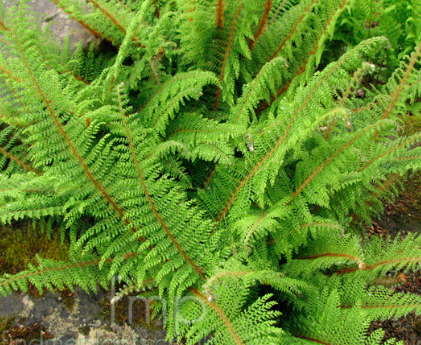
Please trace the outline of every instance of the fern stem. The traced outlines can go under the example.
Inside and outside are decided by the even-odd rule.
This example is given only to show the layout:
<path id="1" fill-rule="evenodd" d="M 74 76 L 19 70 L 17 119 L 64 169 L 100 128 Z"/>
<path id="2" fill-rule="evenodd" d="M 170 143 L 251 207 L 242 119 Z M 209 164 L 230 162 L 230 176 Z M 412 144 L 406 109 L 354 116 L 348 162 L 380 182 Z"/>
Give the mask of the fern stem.
<path id="1" fill-rule="evenodd" d="M 190 290 L 191 292 L 202 300 L 210 307 L 215 311 L 222 320 L 229 331 L 233 339 L 237 345 L 246 345 L 242 340 L 235 330 L 234 326 L 232 324 L 221 308 L 216 304 L 208 300 L 209 299 L 200 292 L 194 288 L 191 287 Z"/>
<path id="2" fill-rule="evenodd" d="M 399 158 L 394 157 L 393 160 L 396 161 L 412 160 L 415 159 L 421 159 L 421 156 L 412 156 L 408 157 L 397 157 Z"/>
<path id="3" fill-rule="evenodd" d="M 10 78 L 18 82 L 23 82 L 24 80 L 15 76 L 12 75 L 11 71 L 8 70 L 2 67 L 0 67 L 0 72 L 4 73 L 5 74 Z"/>
<path id="4" fill-rule="evenodd" d="M 252 52 L 254 48 L 255 45 L 260 37 L 264 32 L 266 28 L 269 14 L 272 8 L 273 2 L 273 0 L 267 0 L 265 4 L 264 12 L 259 24 L 258 28 L 254 36 L 254 40 L 253 40 L 249 42 L 249 46 L 250 52 Z"/>
<path id="5" fill-rule="evenodd" d="M 302 229 L 313 226 L 321 226 L 329 228 L 334 228 L 339 229 L 343 232 L 344 232 L 344 228 L 340 225 L 333 224 L 321 222 L 314 222 L 312 223 L 307 223 L 300 225 L 300 227 L 298 228 Z M 290 231 L 292 232 L 293 231 L 297 231 L 297 229 L 294 229 Z"/>
<path id="6" fill-rule="evenodd" d="M 39 177 L 40 176 L 42 175 L 43 174 L 31 166 L 20 159 L 19 158 L 3 148 L 4 147 L 0 147 L 0 153 L 16 163 L 25 169 L 25 170 L 36 173 Z"/>
<path id="7" fill-rule="evenodd" d="M 178 251 L 190 266 L 204 279 L 206 279 L 205 275 L 202 268 L 195 263 L 183 249 L 169 229 L 169 227 L 164 220 L 156 207 L 154 202 L 148 190 L 145 180 L 136 151 L 131 133 L 124 112 L 120 93 L 117 88 L 117 92 L 119 107 L 127 137 L 134 164 L 135 165 L 142 189 L 156 219 L 172 242 L 175 246 Z"/>
<path id="8" fill-rule="evenodd" d="M 11 29 L 5 25 L 5 24 L 0 18 L 0 29 L 4 31 L 10 31 Z"/>
<path id="9" fill-rule="evenodd" d="M 395 91 L 392 95 L 392 99 L 389 105 L 386 109 L 382 116 L 382 119 L 387 118 L 388 118 L 391 112 L 394 108 L 404 87 L 405 86 L 412 71 L 421 54 L 421 44 L 420 42 L 415 51 L 412 55 L 410 61 L 402 78 L 398 86 Z"/>
<path id="10" fill-rule="evenodd" d="M 117 3 L 125 8 L 129 11 L 133 13 L 135 13 L 135 11 L 119 0 L 115 0 Z"/>
<path id="11" fill-rule="evenodd" d="M 276 20 L 280 12 L 284 7 L 288 0 L 284 0 L 278 7 L 275 12 L 271 20 L 270 25 L 274 25 L 273 24 Z"/>
<path id="12" fill-rule="evenodd" d="M 243 7 L 243 3 L 241 3 L 234 17 L 232 22 L 230 34 L 227 46 L 225 52 L 224 58 L 223 60 L 219 78 L 220 82 L 222 82 L 224 78 L 225 71 L 226 65 L 233 42 L 234 34 L 236 26 L 235 25 L 241 11 Z M 218 87 L 215 100 L 214 109 L 216 110 L 218 109 L 218 105 L 220 94 L 221 92 L 220 87 Z"/>
<path id="13" fill-rule="evenodd" d="M 384 266 L 386 265 L 402 263 L 407 262 L 407 263 L 412 262 L 421 262 L 421 258 L 419 257 L 406 257 L 408 258 L 397 259 L 393 259 L 386 261 L 379 262 L 373 265 L 368 265 L 368 266 L 364 268 L 367 269 L 371 270 L 376 268 L 380 266 Z"/>
<path id="14" fill-rule="evenodd" d="M 289 89 L 292 81 L 294 79 L 300 75 L 305 72 L 308 62 L 311 57 L 316 54 L 319 48 L 320 41 L 326 33 L 328 28 L 332 21 L 335 16 L 339 12 L 346 6 L 347 0 L 344 0 L 338 10 L 334 12 L 327 22 L 322 32 L 318 38 L 314 47 L 312 51 L 306 58 L 304 62 L 298 70 L 293 77 L 289 78 L 290 80 L 281 88 L 279 90 L 276 95 L 271 97 L 270 102 L 266 102 L 260 107 L 256 111 L 256 115 L 259 114 L 266 109 L 278 98 L 285 92 Z"/>
<path id="15" fill-rule="evenodd" d="M 74 74 L 69 70 L 67 70 L 65 71 L 77 80 L 82 82 L 87 85 L 90 85 L 90 82 L 81 77 Z"/>
<path id="16" fill-rule="evenodd" d="M 34 84 L 36 90 L 45 104 L 59 132 L 63 138 L 70 149 L 70 150 L 77 160 L 82 167 L 87 177 L 106 200 L 117 213 L 122 220 L 124 218 L 124 214 L 123 210 L 119 207 L 115 201 L 111 196 L 105 189 L 103 185 L 94 177 L 88 166 L 82 157 L 78 152 L 75 146 L 65 131 L 62 124 L 60 122 L 58 117 L 51 106 L 52 101 L 48 100 L 46 96 L 42 90 L 40 85 L 34 75 L 28 63 L 17 35 L 13 29 L 13 33 L 16 39 L 16 44 L 18 48 L 24 64 Z M 129 221 L 125 220 L 126 226 Z"/>
<path id="17" fill-rule="evenodd" d="M 271 157 L 284 141 L 288 134 L 299 113 L 305 108 L 310 101 L 312 97 L 322 83 L 338 69 L 346 61 L 347 55 L 343 55 L 333 68 L 332 67 L 326 75 L 322 77 L 311 91 L 305 100 L 300 107 L 296 110 L 283 134 L 279 139 L 273 148 L 260 160 L 243 180 L 239 184 L 229 199 L 221 213 L 217 219 L 214 227 L 216 227 L 220 221 L 224 218 L 226 214 L 229 210 L 237 195 L 242 188 L 254 175 L 267 160 Z"/>
<path id="18" fill-rule="evenodd" d="M 203 187 L 201 188 L 206 189 L 207 186 L 210 182 L 215 173 L 217 168 L 219 164 L 219 162 L 216 162 L 216 163 L 210 174 L 204 183 Z"/>
<path id="19" fill-rule="evenodd" d="M 40 276 L 48 272 L 53 272 L 62 271 L 71 268 L 77 267 L 84 268 L 82 267 L 97 265 L 102 259 L 92 260 L 93 261 L 72 263 L 63 266 L 57 267 L 51 267 L 47 268 L 37 271 L 32 272 L 28 272 L 25 274 L 18 274 L 6 280 L 0 282 L 0 287 L 8 285 L 18 280 L 24 279 L 28 279 L 33 276 Z M 110 262 L 114 260 L 114 258 L 109 258 L 105 260 L 106 263 Z"/>
<path id="20" fill-rule="evenodd" d="M 417 138 L 411 137 L 400 144 L 387 151 L 382 154 L 381 154 L 375 158 L 358 170 L 358 172 L 362 172 L 363 171 L 371 165 L 378 160 L 403 147 L 412 141 L 416 139 L 421 140 L 421 133 L 418 133 L 418 134 L 414 136 Z"/>
<path id="21" fill-rule="evenodd" d="M 107 40 L 108 41 L 114 44 L 118 47 L 120 47 L 119 46 L 118 42 L 117 44 L 114 39 L 110 37 L 105 35 L 105 33 L 100 32 L 92 27 L 86 22 L 81 19 L 76 17 L 68 8 L 62 5 L 60 0 L 49 0 L 51 1 L 59 8 L 63 10 L 66 13 L 73 19 L 74 19 L 80 23 L 90 34 L 98 38 Z"/>
<path id="22" fill-rule="evenodd" d="M 364 266 L 364 262 L 359 258 L 351 255 L 339 253 L 323 253 L 325 254 L 320 254 L 312 256 L 304 257 L 299 257 L 296 259 L 301 260 L 312 260 L 323 257 L 341 257 L 346 258 L 353 261 L 358 263 L 360 267 L 361 266 Z"/>
<path id="23" fill-rule="evenodd" d="M 376 123 L 366 128 L 351 139 L 350 141 L 343 145 L 336 151 L 326 160 L 320 165 L 317 168 L 297 189 L 292 195 L 291 197 L 291 201 L 297 197 L 303 190 L 321 171 L 336 157 L 344 150 L 351 145 L 360 137 L 365 133 L 373 128 L 374 128 L 380 125 L 379 123 Z"/>
<path id="24" fill-rule="evenodd" d="M 89 2 L 95 7 L 102 12 L 105 16 L 111 20 L 113 24 L 119 28 L 123 33 L 125 36 L 126 34 L 126 30 L 124 26 L 114 17 L 105 9 L 98 4 L 95 0 L 86 0 Z M 139 46 L 144 47 L 141 42 L 140 39 L 136 38 L 133 34 L 130 38 L 130 39 Z M 135 30 L 134 34 L 137 31 Z"/>
<path id="25" fill-rule="evenodd" d="M 223 28 L 223 24 L 225 7 L 225 1 L 223 0 L 217 0 L 216 13 L 216 27 L 219 28 Z"/>
<path id="26" fill-rule="evenodd" d="M 397 259 L 393 259 L 376 263 L 377 264 L 369 265 L 365 265 L 362 270 L 372 270 L 378 267 L 383 266 L 394 264 L 411 263 L 409 262 L 419 263 L 421 262 L 421 258 L 417 257 L 413 258 L 412 257 L 408 257 L 408 258 Z M 340 274 L 352 273 L 362 268 L 358 267 L 351 267 L 349 268 L 345 268 L 341 270 L 335 272 L 333 273 Z"/>
<path id="27" fill-rule="evenodd" d="M 407 282 L 407 280 L 406 276 L 402 273 L 395 277 L 377 277 L 377 278 L 373 280 L 372 284 L 377 285 L 388 286 L 405 283 Z"/>
<path id="28" fill-rule="evenodd" d="M 155 12 L 154 13 L 155 17 L 159 19 L 160 17 L 160 12 L 157 4 L 155 0 L 153 3 L 153 4 L 155 8 Z"/>
<path id="29" fill-rule="evenodd" d="M 297 29 L 299 24 L 301 23 L 307 14 L 313 6 L 314 5 L 319 1 L 317 0 L 313 0 L 311 4 L 304 10 L 302 15 L 300 16 L 299 20 L 295 23 L 287 37 L 284 40 L 277 49 L 272 55 L 269 59 L 269 61 L 270 61 L 276 57 L 281 50 L 290 39 L 293 35 Z"/>
<path id="30" fill-rule="evenodd" d="M 125 34 L 126 34 L 126 30 L 122 24 L 105 9 L 99 4 L 94 0 L 86 0 L 90 3 L 101 12 L 108 18 L 112 21 L 113 24 L 117 27 Z"/>

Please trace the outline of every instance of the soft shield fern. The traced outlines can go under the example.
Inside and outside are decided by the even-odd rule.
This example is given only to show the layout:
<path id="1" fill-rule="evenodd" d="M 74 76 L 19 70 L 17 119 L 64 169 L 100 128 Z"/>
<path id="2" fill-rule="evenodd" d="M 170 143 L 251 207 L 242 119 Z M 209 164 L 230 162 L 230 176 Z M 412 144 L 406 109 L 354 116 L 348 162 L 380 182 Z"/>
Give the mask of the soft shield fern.
<path id="1" fill-rule="evenodd" d="M 0 291 L 4 296 L 15 290 L 26 291 L 30 282 L 39 289 L 77 285 L 87 290 L 95 288 L 97 282 L 104 286 L 116 276 L 128 284 L 120 294 L 152 288 L 145 296 L 160 296 L 169 338 L 193 344 L 205 337 L 208 344 L 379 344 L 383 336 L 380 330 L 367 337 L 369 321 L 421 311 L 420 296 L 394 294 L 378 283 L 391 270 L 413 270 L 421 268 L 420 238 L 410 237 L 400 241 L 361 238 L 359 225 L 381 212 L 382 198 L 394 198 L 394 186 L 410 169 L 417 170 L 421 162 L 420 135 L 402 136 L 398 115 L 419 93 L 421 44 L 401 61 L 400 67 L 382 88 L 370 87 L 362 99 L 354 93 L 361 77 L 372 72 L 371 60 L 391 46 L 386 38 L 376 37 L 366 40 L 320 71 L 318 66 L 327 36 L 332 35 L 339 16 L 353 1 L 320 0 L 308 1 L 101 1 L 52 1 L 93 33 L 118 47 L 116 54 L 96 55 L 94 49 L 63 54 L 53 41 L 41 37 L 26 16 L 31 15 L 25 0 L 4 15 L 0 22 L 2 49 L 0 59 L 1 94 L 4 100 L 0 106 L 0 220 L 5 223 L 20 219 L 42 220 L 61 233 L 62 240 L 71 242 L 68 263 L 39 259 L 39 265 L 13 276 L 0 277 Z"/>

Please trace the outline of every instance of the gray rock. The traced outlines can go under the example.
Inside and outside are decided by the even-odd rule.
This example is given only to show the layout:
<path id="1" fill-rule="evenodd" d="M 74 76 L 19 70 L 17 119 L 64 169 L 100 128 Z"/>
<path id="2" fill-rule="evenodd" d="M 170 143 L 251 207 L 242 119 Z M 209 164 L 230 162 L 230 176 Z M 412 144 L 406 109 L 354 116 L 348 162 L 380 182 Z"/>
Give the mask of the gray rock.
<path id="1" fill-rule="evenodd" d="M 4 316 L 6 317 L 10 315 L 15 314 L 23 315 L 25 308 L 25 304 L 23 301 L 22 296 L 17 294 L 13 294 L 5 298 L 0 297 L 0 316 Z"/>
<path id="2" fill-rule="evenodd" d="M 82 45 L 85 49 L 91 42 L 99 42 L 99 39 L 90 34 L 79 22 L 70 18 L 66 13 L 51 2 L 47 0 L 33 0 L 28 3 L 36 14 L 38 14 L 38 18 L 41 22 L 40 30 L 45 30 L 48 26 L 60 43 L 62 43 L 66 37 L 70 34 L 69 42 L 71 47 L 74 47 L 78 42 L 82 42 Z M 16 0 L 5 0 L 5 7 L 9 9 L 11 5 L 20 1 Z"/>
<path id="3" fill-rule="evenodd" d="M 88 294 L 77 288 L 75 291 L 75 305 L 72 311 L 69 311 L 61 301 L 58 301 L 58 295 L 49 292 L 39 298 L 16 293 L 6 297 L 0 297 L 0 316 L 8 316 L 13 315 L 27 318 L 23 325 L 29 325 L 38 323 L 45 327 L 61 344 L 71 345 L 80 344 L 98 345 L 105 343 L 109 339 L 109 345 L 115 345 L 123 341 L 131 345 L 144 344 L 171 344 L 165 341 L 165 333 L 162 329 L 154 330 L 141 327 L 131 327 L 127 325 L 111 325 L 111 320 L 100 320 L 100 315 L 102 308 L 98 301 L 109 296 L 102 292 Z M 89 334 L 82 334 L 80 328 L 90 325 Z M 32 342 L 38 344 L 38 341 Z"/>

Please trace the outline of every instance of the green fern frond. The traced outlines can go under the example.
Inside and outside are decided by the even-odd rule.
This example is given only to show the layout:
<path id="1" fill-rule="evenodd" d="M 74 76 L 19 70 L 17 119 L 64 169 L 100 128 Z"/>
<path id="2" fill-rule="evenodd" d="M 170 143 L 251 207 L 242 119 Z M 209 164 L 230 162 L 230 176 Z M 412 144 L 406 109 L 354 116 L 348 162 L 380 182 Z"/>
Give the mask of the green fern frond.
<path id="1" fill-rule="evenodd" d="M 114 44 L 116 51 L 102 55 L 93 44 L 85 52 L 80 45 L 74 51 L 47 40 L 51 34 L 35 34 L 26 0 L 1 17 L 0 88 L 0 219 L 3 224 L 21 219 L 41 222 L 49 235 L 56 230 L 69 245 L 69 262 L 43 261 L 16 275 L 0 277 L 0 292 L 27 291 L 29 283 L 41 290 L 79 286 L 86 290 L 95 289 L 97 281 L 104 286 L 116 277 L 127 284 L 113 300 L 113 304 L 126 294 L 138 292 L 157 301 L 154 312 L 164 311 L 168 339 L 194 344 L 205 337 L 207 344 L 379 344 L 384 334 L 380 330 L 367 335 L 369 323 L 377 318 L 399 317 L 421 309 L 418 296 L 394 294 L 384 286 L 387 280 L 402 284 L 402 273 L 420 269 L 420 237 L 410 235 L 402 241 L 376 238 L 362 240 L 358 227 L 383 210 L 383 199 L 392 200 L 403 177 L 420 167 L 419 132 L 409 136 L 402 133 L 402 114 L 420 98 L 419 86 L 421 45 L 410 37 L 413 55 L 402 57 L 388 81 L 378 69 L 378 57 L 390 56 L 390 39 L 375 36 L 381 29 L 365 30 L 366 21 L 358 16 L 367 12 L 373 20 L 384 7 L 384 2 L 367 2 L 351 21 L 354 0 L 169 1 L 93 0 L 83 3 L 73 0 L 53 0 L 93 34 Z M 337 31 L 356 20 L 355 29 L 374 37 L 348 46 L 334 63 L 322 55 Z M 379 13 L 385 23 L 392 11 Z M 387 276 L 392 269 L 398 276 Z"/>

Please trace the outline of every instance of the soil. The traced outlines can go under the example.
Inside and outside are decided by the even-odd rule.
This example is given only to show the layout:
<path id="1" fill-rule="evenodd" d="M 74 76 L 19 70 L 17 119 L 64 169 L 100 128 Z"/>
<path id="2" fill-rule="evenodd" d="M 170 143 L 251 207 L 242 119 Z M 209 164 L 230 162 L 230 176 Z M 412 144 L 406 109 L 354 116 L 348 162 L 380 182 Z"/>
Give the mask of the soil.
<path id="1" fill-rule="evenodd" d="M 378 219 L 377 224 L 387 231 L 387 233 L 393 237 L 400 233 L 400 236 L 404 236 L 409 232 L 414 232 L 419 233 L 421 230 L 421 174 L 416 174 L 407 180 L 404 184 L 404 190 L 400 193 L 398 198 L 391 204 L 385 203 L 385 210 L 382 216 Z"/>
<path id="2" fill-rule="evenodd" d="M 411 232 L 421 233 L 421 174 L 419 173 L 412 176 L 405 181 L 402 190 L 396 200 L 392 203 L 385 203 L 385 210 L 379 219 L 373 221 L 372 226 L 367 229 L 369 235 L 375 235 L 384 237 L 389 236 L 392 238 L 398 236 L 402 238 Z M 385 331 L 384 342 L 392 337 L 403 341 L 405 345 L 421 345 L 421 316 L 416 316 L 414 312 L 404 317 L 398 319 L 384 320 L 378 320 L 371 323 L 369 333 L 377 329 L 381 328 Z M 404 293 L 409 293 L 421 295 L 421 271 L 404 273 L 405 283 L 401 285 L 390 287 L 393 291 Z"/>

